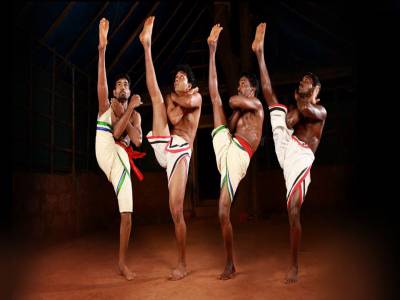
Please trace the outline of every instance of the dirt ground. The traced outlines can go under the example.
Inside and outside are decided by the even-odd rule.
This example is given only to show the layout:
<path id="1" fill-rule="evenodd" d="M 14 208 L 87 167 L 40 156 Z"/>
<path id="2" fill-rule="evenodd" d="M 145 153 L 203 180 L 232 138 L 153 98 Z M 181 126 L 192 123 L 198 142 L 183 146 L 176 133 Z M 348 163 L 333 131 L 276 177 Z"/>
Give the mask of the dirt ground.
<path id="1" fill-rule="evenodd" d="M 374 251 L 374 241 L 369 237 L 347 223 L 320 217 L 303 217 L 303 239 L 300 255 L 300 270 L 298 283 L 290 285 L 284 284 L 285 273 L 289 265 L 289 250 L 288 223 L 285 215 L 276 215 L 268 219 L 234 224 L 234 255 L 236 262 L 237 275 L 232 280 L 222 281 L 216 279 L 223 269 L 225 260 L 223 244 L 217 218 L 192 219 L 188 222 L 187 255 L 189 275 L 182 280 L 173 282 L 167 280 L 170 270 L 176 262 L 176 247 L 172 224 L 144 225 L 134 225 L 134 231 L 130 243 L 128 265 L 138 276 L 130 283 L 117 273 L 118 227 L 54 245 L 43 247 L 35 251 L 35 247 L 25 247 L 23 257 L 18 262 L 18 270 L 13 278 L 13 299 L 191 299 L 247 299 L 381 299 L 380 290 L 383 285 L 382 270 Z"/>

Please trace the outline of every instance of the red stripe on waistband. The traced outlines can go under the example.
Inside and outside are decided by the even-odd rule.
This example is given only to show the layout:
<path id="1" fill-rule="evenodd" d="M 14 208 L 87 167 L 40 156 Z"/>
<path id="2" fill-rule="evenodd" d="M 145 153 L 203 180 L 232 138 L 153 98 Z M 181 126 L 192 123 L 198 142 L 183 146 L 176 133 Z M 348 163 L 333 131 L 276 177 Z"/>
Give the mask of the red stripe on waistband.
<path id="1" fill-rule="evenodd" d="M 294 135 L 292 135 L 292 139 L 293 139 L 301 146 L 305 148 L 311 148 L 306 143 L 302 141 Z"/>
<path id="2" fill-rule="evenodd" d="M 287 106 L 286 106 L 282 104 L 274 104 L 268 107 L 270 109 L 276 107 L 281 107 L 285 109 L 286 110 L 287 110 Z"/>
<path id="3" fill-rule="evenodd" d="M 251 147 L 249 143 L 244 139 L 238 136 L 235 136 L 235 137 L 238 141 L 243 147 L 249 155 L 250 159 L 253 155 L 253 152 Z"/>

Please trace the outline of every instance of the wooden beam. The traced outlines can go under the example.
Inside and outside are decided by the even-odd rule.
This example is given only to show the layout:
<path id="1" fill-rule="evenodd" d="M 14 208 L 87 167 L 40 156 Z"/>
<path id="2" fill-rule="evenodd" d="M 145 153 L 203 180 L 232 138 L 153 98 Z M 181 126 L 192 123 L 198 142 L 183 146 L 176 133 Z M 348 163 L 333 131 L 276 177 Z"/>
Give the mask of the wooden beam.
<path id="1" fill-rule="evenodd" d="M 61 13 L 53 23 L 44 35 L 41 40 L 42 42 L 46 42 L 45 41 L 53 31 L 56 27 L 57 28 L 62 21 L 71 9 L 75 4 L 77 2 L 73 1 L 69 3 L 68 3 Z"/>
<path id="2" fill-rule="evenodd" d="M 176 35 L 186 22 L 189 18 L 194 10 L 196 6 L 197 5 L 193 5 L 190 10 L 186 15 L 184 19 L 176 29 L 174 32 L 174 34 L 169 38 L 167 43 L 164 46 L 158 53 L 154 59 L 154 64 L 155 64 L 162 54 L 173 40 Z M 145 72 L 143 72 L 140 77 L 136 80 L 132 87 L 133 88 L 137 86 L 137 85 L 145 75 Z"/>
<path id="3" fill-rule="evenodd" d="M 128 12 L 125 16 L 121 22 L 112 33 L 108 39 L 108 41 L 109 43 L 116 34 L 119 31 L 129 18 L 133 12 L 137 7 L 139 4 L 139 2 L 135 2 L 130 8 Z M 92 58 L 92 60 L 86 65 L 85 69 L 86 69 L 91 66 L 94 62 L 98 60 L 98 56 L 97 55 Z"/>
<path id="4" fill-rule="evenodd" d="M 73 45 L 68 52 L 65 57 L 67 60 L 69 57 L 73 52 L 79 44 L 83 38 L 91 28 L 96 21 L 101 15 L 107 7 L 108 6 L 110 2 L 106 2 L 101 8 L 96 15 L 91 21 L 86 28 L 81 34 Z"/>
<path id="5" fill-rule="evenodd" d="M 126 50 L 131 44 L 132 42 L 142 29 L 144 22 L 149 16 L 153 15 L 154 11 L 156 10 L 160 3 L 161 2 L 156 2 L 151 9 L 145 18 L 144 18 L 140 24 L 131 35 L 127 41 L 119 52 L 114 60 L 111 64 L 109 68 L 108 67 L 108 72 L 109 72 L 113 69 L 120 58 Z"/>
<path id="6" fill-rule="evenodd" d="M 170 16 L 166 23 L 165 23 L 161 29 L 156 35 L 153 41 L 152 40 L 152 45 L 156 44 L 155 43 L 161 35 L 161 34 L 168 25 L 170 22 L 174 17 L 181 6 L 182 6 L 183 2 L 179 2 L 179 3 L 175 8 L 175 9 L 171 15 L 170 13 Z M 129 69 L 126 73 L 128 73 L 129 74 L 139 63 L 143 59 L 144 53 L 141 54 L 141 55 L 136 61 Z"/>
<path id="7" fill-rule="evenodd" d="M 203 8 L 197 15 L 189 27 L 174 48 L 171 53 L 175 53 L 187 36 L 191 31 L 195 24 L 196 25 L 199 19 L 202 15 L 206 9 L 207 8 Z M 164 64 L 161 66 L 160 71 L 164 68 L 167 63 L 167 61 L 164 61 Z M 208 66 L 208 64 L 206 65 L 201 65 L 204 66 Z M 206 43 L 206 40 L 203 42 Z"/>

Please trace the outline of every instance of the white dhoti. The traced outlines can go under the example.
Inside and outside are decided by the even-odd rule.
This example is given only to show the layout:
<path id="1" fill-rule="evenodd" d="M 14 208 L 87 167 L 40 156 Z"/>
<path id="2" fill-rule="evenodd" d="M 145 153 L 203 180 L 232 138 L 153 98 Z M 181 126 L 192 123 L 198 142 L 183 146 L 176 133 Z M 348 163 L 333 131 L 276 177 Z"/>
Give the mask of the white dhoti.
<path id="1" fill-rule="evenodd" d="M 189 143 L 181 137 L 177 135 L 165 136 L 153 136 L 152 131 L 150 131 L 146 136 L 149 142 L 154 150 L 156 158 L 159 163 L 161 167 L 166 168 L 167 175 L 169 184 L 179 162 L 182 160 L 185 161 L 186 175 L 188 175 L 192 150 Z"/>
<path id="2" fill-rule="evenodd" d="M 228 129 L 225 125 L 221 125 L 213 130 L 211 134 L 212 136 L 213 145 L 216 158 L 217 167 L 221 175 L 221 179 L 220 183 L 221 189 L 225 183 L 226 184 L 231 202 L 233 202 L 235 193 L 240 182 L 246 174 L 252 154 L 253 154 L 251 148 L 246 141 L 238 137 L 233 137 Z"/>
<path id="3" fill-rule="evenodd" d="M 288 128 L 286 122 L 287 107 L 280 104 L 276 104 L 269 107 L 272 129 L 276 154 L 280 165 L 283 170 L 287 192 L 286 196 L 287 200 L 287 207 L 290 207 L 290 203 L 292 196 L 297 189 L 299 192 L 301 205 L 307 192 L 311 180 L 310 171 L 314 158 L 314 154 L 307 144 L 298 139 L 293 133 L 293 130 Z"/>
<path id="4" fill-rule="evenodd" d="M 119 212 L 132 212 L 133 210 L 132 186 L 130 172 L 130 164 L 128 155 L 124 148 L 116 143 L 113 137 L 111 121 L 111 106 L 105 113 L 98 117 L 97 124 L 95 148 L 97 161 L 100 167 L 107 177 L 107 178 L 112 184 L 118 199 Z"/>

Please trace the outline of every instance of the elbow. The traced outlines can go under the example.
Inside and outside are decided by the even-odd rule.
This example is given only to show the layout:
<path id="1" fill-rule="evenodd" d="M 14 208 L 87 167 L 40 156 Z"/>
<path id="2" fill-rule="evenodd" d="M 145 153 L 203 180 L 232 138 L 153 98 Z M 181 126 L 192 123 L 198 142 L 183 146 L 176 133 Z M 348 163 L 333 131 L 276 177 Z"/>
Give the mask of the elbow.
<path id="1" fill-rule="evenodd" d="M 234 109 L 235 108 L 239 105 L 238 104 L 237 97 L 235 96 L 231 96 L 229 100 L 229 104 L 230 108 Z"/>
<path id="2" fill-rule="evenodd" d="M 117 131 L 114 131 L 113 134 L 114 139 L 119 139 L 121 136 L 121 132 Z"/>

